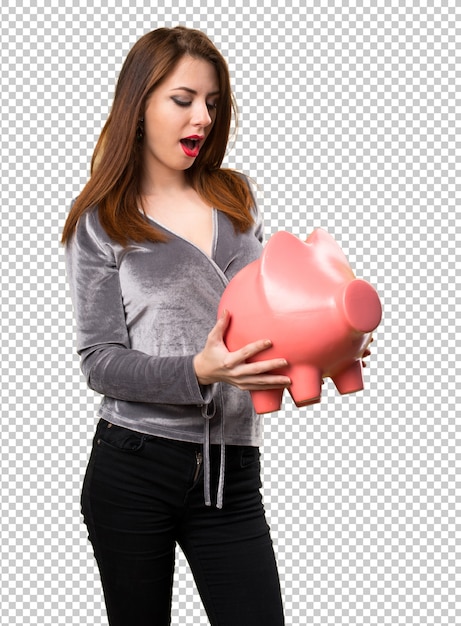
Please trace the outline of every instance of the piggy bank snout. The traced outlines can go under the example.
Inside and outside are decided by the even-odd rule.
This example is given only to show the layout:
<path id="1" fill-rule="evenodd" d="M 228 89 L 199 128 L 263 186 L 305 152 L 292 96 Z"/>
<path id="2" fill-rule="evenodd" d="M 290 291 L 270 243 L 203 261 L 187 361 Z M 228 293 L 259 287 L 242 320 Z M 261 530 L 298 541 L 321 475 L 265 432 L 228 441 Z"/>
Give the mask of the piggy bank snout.
<path id="1" fill-rule="evenodd" d="M 358 332 L 367 333 L 374 331 L 380 323 L 382 314 L 382 306 L 378 295 L 375 289 L 366 281 L 359 279 L 355 279 L 347 284 L 342 294 L 342 301 L 343 309 L 346 320 L 351 327 Z"/>

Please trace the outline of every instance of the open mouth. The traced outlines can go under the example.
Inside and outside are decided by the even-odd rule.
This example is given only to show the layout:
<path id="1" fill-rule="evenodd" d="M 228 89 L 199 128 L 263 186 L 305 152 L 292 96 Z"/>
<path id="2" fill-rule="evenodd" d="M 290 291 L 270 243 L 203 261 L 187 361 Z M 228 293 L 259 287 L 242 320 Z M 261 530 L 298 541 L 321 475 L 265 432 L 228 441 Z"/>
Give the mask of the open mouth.
<path id="1" fill-rule="evenodd" d="M 187 138 L 181 140 L 181 143 L 187 147 L 191 150 L 194 150 L 199 144 L 199 140 L 197 139 L 193 139 Z"/>
<path id="2" fill-rule="evenodd" d="M 188 137 L 190 138 L 185 138 L 180 140 L 181 145 L 183 150 L 186 155 L 190 157 L 194 157 L 198 156 L 200 149 L 200 138 L 194 138 Z"/>

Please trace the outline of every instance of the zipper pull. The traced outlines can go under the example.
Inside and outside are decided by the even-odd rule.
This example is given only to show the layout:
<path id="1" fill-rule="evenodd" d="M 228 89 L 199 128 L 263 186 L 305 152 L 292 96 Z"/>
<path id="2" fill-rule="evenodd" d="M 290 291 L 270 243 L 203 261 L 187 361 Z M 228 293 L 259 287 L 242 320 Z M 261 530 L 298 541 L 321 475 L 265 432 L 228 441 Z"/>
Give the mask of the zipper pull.
<path id="1" fill-rule="evenodd" d="M 196 455 L 196 468 L 193 480 L 195 483 L 198 478 L 203 460 L 203 456 L 201 452 L 197 450 Z"/>

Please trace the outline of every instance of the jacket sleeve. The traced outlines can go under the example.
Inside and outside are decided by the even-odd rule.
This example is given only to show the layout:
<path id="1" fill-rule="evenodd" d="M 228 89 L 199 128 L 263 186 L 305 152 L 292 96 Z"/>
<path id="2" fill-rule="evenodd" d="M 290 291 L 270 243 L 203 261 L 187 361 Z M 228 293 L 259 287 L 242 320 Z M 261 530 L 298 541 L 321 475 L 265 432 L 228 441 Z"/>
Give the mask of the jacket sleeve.
<path id="1" fill-rule="evenodd" d="M 101 227 L 95 211 L 89 211 L 79 221 L 76 231 L 66 247 L 66 266 L 76 322 L 77 338 L 77 351 L 81 358 L 81 368 L 89 387 L 98 393 L 121 400 L 137 402 L 183 405 L 195 404 L 201 405 L 211 402 L 212 387 L 199 385 L 193 366 L 194 355 L 165 357 L 156 357 L 131 348 L 127 329 L 117 266 L 112 246 L 101 237 Z"/>

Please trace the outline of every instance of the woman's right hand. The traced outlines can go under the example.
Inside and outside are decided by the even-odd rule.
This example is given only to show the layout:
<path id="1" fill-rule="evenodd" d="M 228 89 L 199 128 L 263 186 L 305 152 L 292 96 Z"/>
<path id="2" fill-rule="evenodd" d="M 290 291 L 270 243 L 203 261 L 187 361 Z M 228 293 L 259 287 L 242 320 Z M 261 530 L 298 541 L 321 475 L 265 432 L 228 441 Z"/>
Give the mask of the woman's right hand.
<path id="1" fill-rule="evenodd" d="M 243 390 L 284 389 L 292 383 L 287 376 L 271 373 L 272 370 L 278 369 L 287 366 L 287 360 L 279 358 L 260 361 L 246 364 L 246 360 L 267 349 L 272 345 L 271 340 L 260 340 L 249 344 L 234 352 L 229 351 L 224 342 L 224 336 L 230 321 L 230 314 L 225 310 L 223 314 L 209 334 L 204 349 L 194 357 L 194 366 L 198 382 L 204 385 L 219 382 L 225 382 Z"/>

